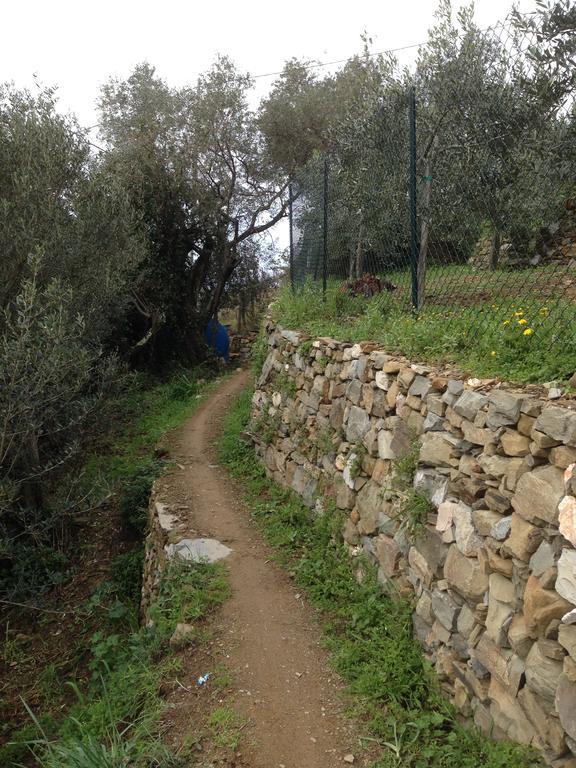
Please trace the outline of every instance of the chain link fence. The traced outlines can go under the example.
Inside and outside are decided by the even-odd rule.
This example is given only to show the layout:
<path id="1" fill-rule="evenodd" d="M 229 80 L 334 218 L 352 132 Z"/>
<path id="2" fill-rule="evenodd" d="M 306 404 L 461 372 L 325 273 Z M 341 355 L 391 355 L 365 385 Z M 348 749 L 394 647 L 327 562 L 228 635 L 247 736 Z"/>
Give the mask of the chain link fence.
<path id="1" fill-rule="evenodd" d="M 346 280 L 342 290 L 361 292 L 388 291 L 392 305 L 400 312 L 443 313 L 447 321 L 466 312 L 471 333 L 513 322 L 526 335 L 539 332 L 548 344 L 574 342 L 576 327 L 576 118 L 573 87 L 574 60 L 556 46 L 548 48 L 531 25 L 512 18 L 485 31 L 465 22 L 457 34 L 438 28 L 408 68 L 389 56 L 363 61 L 371 76 L 351 108 L 337 122 L 328 148 L 315 156 L 292 181 L 290 224 L 291 279 L 295 290 L 305 281 Z"/>

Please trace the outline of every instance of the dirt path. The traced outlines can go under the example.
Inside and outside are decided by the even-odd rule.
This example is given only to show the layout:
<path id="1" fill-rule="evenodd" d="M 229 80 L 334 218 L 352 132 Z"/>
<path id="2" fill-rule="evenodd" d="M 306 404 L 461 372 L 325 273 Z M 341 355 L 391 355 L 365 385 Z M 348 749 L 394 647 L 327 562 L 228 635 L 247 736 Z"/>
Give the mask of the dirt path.
<path id="1" fill-rule="evenodd" d="M 230 765 L 258 768 L 326 768 L 345 765 L 344 756 L 355 755 L 354 765 L 366 764 L 359 757 L 355 726 L 343 713 L 342 685 L 330 668 L 326 653 L 321 646 L 321 632 L 314 614 L 286 573 L 270 560 L 271 554 L 225 470 L 217 465 L 215 445 L 222 420 L 234 397 L 249 382 L 248 372 L 239 371 L 223 383 L 174 437 L 169 450 L 181 467 L 166 478 L 163 498 L 167 489 L 188 508 L 190 535 L 216 538 L 234 550 L 225 561 L 229 569 L 232 594 L 214 619 L 212 657 L 224 662 L 231 674 L 232 688 L 218 701 L 232 704 L 247 720 L 242 744 Z M 173 707 L 180 731 L 194 727 L 203 690 L 194 684 L 197 675 L 206 671 L 196 656 L 184 662 L 184 672 L 178 680 L 182 684 Z"/>

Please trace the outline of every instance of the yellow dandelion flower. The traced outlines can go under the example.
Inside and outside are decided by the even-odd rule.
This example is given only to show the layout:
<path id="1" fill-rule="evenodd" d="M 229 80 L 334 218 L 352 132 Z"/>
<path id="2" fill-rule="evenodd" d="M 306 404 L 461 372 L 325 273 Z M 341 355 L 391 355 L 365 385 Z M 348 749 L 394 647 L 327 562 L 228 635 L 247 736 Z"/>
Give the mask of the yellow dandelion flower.
<path id="1" fill-rule="evenodd" d="M 521 310 L 516 312 L 513 314 L 517 317 L 520 317 L 525 313 Z"/>
<path id="2" fill-rule="evenodd" d="M 503 323 L 503 325 L 508 325 L 510 321 L 508 320 L 504 320 Z"/>
<path id="3" fill-rule="evenodd" d="M 518 324 L 523 325 L 523 324 L 527 324 L 527 320 L 525 319 L 520 319 L 519 321 L 518 319 Z"/>
<path id="4" fill-rule="evenodd" d="M 532 335 L 534 332 L 532 328 L 527 328 L 523 331 L 523 335 L 528 336 Z"/>
<path id="5" fill-rule="evenodd" d="M 491 351 L 491 355 L 492 357 L 496 356 L 496 351 L 494 350 Z"/>

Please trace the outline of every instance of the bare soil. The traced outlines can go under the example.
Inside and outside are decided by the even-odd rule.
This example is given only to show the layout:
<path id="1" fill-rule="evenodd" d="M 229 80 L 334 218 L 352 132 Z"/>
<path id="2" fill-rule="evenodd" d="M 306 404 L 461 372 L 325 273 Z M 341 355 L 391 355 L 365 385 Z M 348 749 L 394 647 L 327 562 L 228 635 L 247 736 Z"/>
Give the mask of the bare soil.
<path id="1" fill-rule="evenodd" d="M 342 683 L 330 667 L 318 618 L 291 580 L 289 574 L 273 561 L 273 553 L 265 543 L 226 470 L 218 465 L 215 446 L 222 420 L 234 398 L 249 382 L 248 372 L 240 370 L 224 382 L 181 428 L 170 436 L 169 449 L 177 467 L 162 479 L 162 498 L 187 508 L 187 536 L 215 537 L 234 551 L 225 561 L 233 593 L 208 624 L 210 640 L 197 650 L 191 649 L 181 655 L 182 668 L 168 693 L 169 709 L 164 721 L 166 739 L 173 745 L 195 744 L 202 765 L 249 766 L 253 768 L 326 768 L 348 764 L 353 753 L 355 765 L 369 765 L 369 758 L 359 747 L 359 724 L 345 714 L 346 702 Z M 233 708 L 239 715 L 237 731 L 241 731 L 241 742 L 227 749 L 217 749 L 207 719 L 210 710 L 218 707 Z M 197 685 L 198 676 L 219 670 L 204 686 Z M 224 668 L 227 681 L 223 686 L 218 683 Z"/>

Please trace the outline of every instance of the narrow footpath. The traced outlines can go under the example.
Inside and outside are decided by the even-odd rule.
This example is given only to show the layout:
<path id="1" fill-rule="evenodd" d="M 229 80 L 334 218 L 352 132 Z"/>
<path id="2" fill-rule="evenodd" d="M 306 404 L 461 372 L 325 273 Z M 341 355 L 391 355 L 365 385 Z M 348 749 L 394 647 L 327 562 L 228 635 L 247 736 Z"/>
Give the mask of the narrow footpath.
<path id="1" fill-rule="evenodd" d="M 226 470 L 218 465 L 216 445 L 222 421 L 234 397 L 249 383 L 249 372 L 240 370 L 222 383 L 181 429 L 171 435 L 169 449 L 177 467 L 163 479 L 163 499 L 168 495 L 188 517 L 189 536 L 216 538 L 234 551 L 226 560 L 232 593 L 212 620 L 210 661 L 225 666 L 230 682 L 209 700 L 210 681 L 200 688 L 196 677 L 210 671 L 199 665 L 210 663 L 193 652 L 183 658 L 183 668 L 172 696 L 166 731 L 169 738 L 189 741 L 207 706 L 231 706 L 242 716 L 242 739 L 233 756 L 218 764 L 264 768 L 329 768 L 348 764 L 369 765 L 358 746 L 357 724 L 346 714 L 342 683 L 330 668 L 327 654 L 322 645 L 322 633 L 314 610 L 308 605 L 287 573 L 273 561 L 273 551 L 266 545 Z M 214 766 L 214 760 L 203 763 L 201 754 L 196 764 Z"/>

